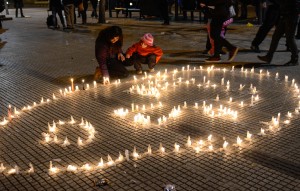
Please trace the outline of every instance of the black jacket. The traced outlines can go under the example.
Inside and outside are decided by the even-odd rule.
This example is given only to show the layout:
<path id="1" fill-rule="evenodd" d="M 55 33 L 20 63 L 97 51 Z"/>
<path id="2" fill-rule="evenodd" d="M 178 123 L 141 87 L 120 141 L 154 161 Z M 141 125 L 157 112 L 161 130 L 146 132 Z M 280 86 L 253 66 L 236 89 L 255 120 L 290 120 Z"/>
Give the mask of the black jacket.
<path id="1" fill-rule="evenodd" d="M 278 5 L 279 3 L 280 9 L 280 15 L 284 16 L 293 17 L 297 17 L 297 16 L 299 12 L 298 8 L 299 4 L 299 0 L 275 0 Z"/>
<path id="2" fill-rule="evenodd" d="M 229 8 L 231 4 L 231 0 L 207 0 L 205 4 L 208 6 L 214 6 L 214 9 L 212 9 L 211 14 L 211 18 L 216 19 L 220 19 L 225 20 L 229 18 Z"/>

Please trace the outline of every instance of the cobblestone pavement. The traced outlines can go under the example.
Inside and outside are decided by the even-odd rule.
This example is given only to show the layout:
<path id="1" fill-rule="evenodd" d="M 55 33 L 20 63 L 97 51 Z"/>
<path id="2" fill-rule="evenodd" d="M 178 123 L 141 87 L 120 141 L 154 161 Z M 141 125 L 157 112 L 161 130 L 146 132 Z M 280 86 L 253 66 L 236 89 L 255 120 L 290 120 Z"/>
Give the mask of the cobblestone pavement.
<path id="1" fill-rule="evenodd" d="M 248 50 L 258 26 L 248 27 L 244 24 L 233 24 L 227 34 L 229 40 L 241 48 L 233 64 L 223 63 L 212 67 L 204 64 L 205 55 L 201 54 L 205 46 L 206 35 L 204 25 L 197 22 L 172 22 L 170 26 L 162 26 L 160 21 L 117 18 L 108 19 L 108 24 L 100 25 L 90 18 L 87 26 L 77 25 L 76 30 L 72 32 L 54 31 L 46 27 L 46 19 L 47 13 L 45 8 L 23 9 L 27 18 L 17 18 L 3 23 L 4 27 L 10 29 L 1 35 L 2 40 L 7 42 L 0 52 L 0 75 L 1 79 L 0 94 L 1 111 L 0 134 L 0 190 L 161 190 L 168 184 L 174 185 L 177 190 L 300 190 L 300 168 L 299 91 L 297 85 L 300 81 L 299 66 L 289 67 L 279 67 L 289 60 L 290 54 L 285 51 L 285 42 L 282 38 L 272 66 L 261 65 L 255 54 Z M 145 32 L 151 32 L 155 38 L 155 43 L 163 48 L 165 54 L 152 78 L 148 75 L 136 76 L 132 75 L 127 79 L 113 80 L 110 86 L 94 85 L 92 78 L 93 72 L 97 64 L 94 57 L 94 42 L 99 30 L 112 24 L 119 25 L 124 29 L 124 50 L 141 37 Z M 270 35 L 260 47 L 265 54 L 270 42 Z M 149 86 L 154 88 L 151 94 L 143 95 L 138 89 L 148 90 Z M 113 113 L 115 109 L 128 109 L 128 113 L 122 110 L 123 118 Z M 71 77 L 79 90 L 70 93 Z M 100 184 L 101 180 L 108 180 L 108 185 Z M 223 150 L 224 141 L 228 142 L 228 146 Z M 21 113 L 16 115 L 15 108 Z M 66 136 L 71 144 L 67 145 Z M 154 90 L 161 95 L 153 94 Z M 133 74 L 135 69 L 129 68 Z"/>

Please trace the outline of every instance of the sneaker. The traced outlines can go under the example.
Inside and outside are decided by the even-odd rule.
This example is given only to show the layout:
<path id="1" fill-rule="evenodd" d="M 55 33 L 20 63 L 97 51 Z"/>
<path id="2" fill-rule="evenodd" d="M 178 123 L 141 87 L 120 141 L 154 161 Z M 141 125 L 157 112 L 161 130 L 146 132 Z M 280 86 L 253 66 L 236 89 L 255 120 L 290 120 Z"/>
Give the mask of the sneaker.
<path id="1" fill-rule="evenodd" d="M 250 48 L 253 52 L 260 53 L 261 52 L 258 46 L 254 45 L 251 45 Z"/>
<path id="2" fill-rule="evenodd" d="M 142 70 L 137 70 L 136 73 L 138 75 L 142 75 L 143 71 L 142 73 Z"/>
<path id="3" fill-rule="evenodd" d="M 290 61 L 284 64 L 284 66 L 294 66 L 299 65 L 298 60 L 290 60 Z"/>
<path id="4" fill-rule="evenodd" d="M 228 61 L 232 61 L 235 57 L 238 51 L 238 48 L 236 47 L 229 52 L 229 56 Z"/>
<path id="5" fill-rule="evenodd" d="M 216 57 L 212 56 L 213 57 L 210 57 L 206 59 L 205 58 L 205 62 L 220 62 L 221 61 L 220 57 Z"/>
<path id="6" fill-rule="evenodd" d="M 149 73 L 153 73 L 155 71 L 154 68 L 150 68 L 152 69 L 149 69 Z"/>
<path id="7" fill-rule="evenodd" d="M 259 60 L 263 61 L 269 64 L 271 62 L 271 58 L 267 55 L 263 56 L 257 56 Z"/>

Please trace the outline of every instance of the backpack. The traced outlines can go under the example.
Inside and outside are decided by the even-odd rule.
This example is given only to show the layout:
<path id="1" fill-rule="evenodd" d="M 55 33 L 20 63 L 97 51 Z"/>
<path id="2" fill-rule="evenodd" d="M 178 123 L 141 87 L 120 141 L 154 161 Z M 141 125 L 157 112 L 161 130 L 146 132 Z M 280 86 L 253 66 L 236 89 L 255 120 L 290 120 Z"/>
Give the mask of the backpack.
<path id="1" fill-rule="evenodd" d="M 51 15 L 48 15 L 46 22 L 46 23 L 48 27 L 48 28 L 52 26 L 55 26 L 55 23 L 53 23 L 53 17 L 55 16 Z"/>

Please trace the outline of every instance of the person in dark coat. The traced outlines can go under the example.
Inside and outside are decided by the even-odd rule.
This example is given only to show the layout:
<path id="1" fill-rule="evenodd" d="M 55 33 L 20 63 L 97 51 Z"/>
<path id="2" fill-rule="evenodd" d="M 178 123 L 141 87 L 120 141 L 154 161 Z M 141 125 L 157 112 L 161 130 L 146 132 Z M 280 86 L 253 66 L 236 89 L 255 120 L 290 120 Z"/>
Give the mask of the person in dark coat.
<path id="1" fill-rule="evenodd" d="M 236 55 L 238 51 L 238 48 L 230 43 L 224 38 L 221 38 L 221 34 L 222 28 L 224 21 L 228 20 L 230 16 L 229 13 L 229 8 L 231 4 L 231 0 L 209 0 L 205 2 L 200 4 L 201 7 L 209 7 L 212 9 L 211 12 L 210 34 L 210 35 L 214 42 L 215 48 L 214 55 L 205 60 L 205 62 L 220 62 L 221 60 L 220 55 L 222 47 L 225 46 L 229 52 L 229 56 L 228 61 L 232 61 Z"/>
<path id="2" fill-rule="evenodd" d="M 168 0 L 160 0 L 161 4 L 160 2 L 160 7 L 161 11 L 160 9 L 162 19 L 164 20 L 163 25 L 169 25 L 170 23 L 169 17 L 168 4 Z"/>
<path id="3" fill-rule="evenodd" d="M 260 53 L 259 45 L 260 45 L 267 35 L 272 28 L 278 23 L 279 15 L 279 4 L 277 4 L 275 0 L 264 0 L 263 3 L 263 7 L 267 9 L 265 17 L 265 19 L 259 29 L 254 39 L 251 44 L 251 50 L 255 52 Z"/>
<path id="4" fill-rule="evenodd" d="M 99 32 L 99 34 L 96 40 L 95 47 L 95 54 L 99 67 L 96 68 L 94 79 L 97 80 L 102 77 L 106 79 L 102 82 L 105 84 L 109 83 L 109 78 L 114 77 L 123 78 L 128 76 L 129 74 L 128 70 L 125 67 L 123 61 L 125 61 L 125 57 L 122 53 L 123 38 L 122 29 L 117 26 L 112 26 L 106 28 Z"/>
<path id="5" fill-rule="evenodd" d="M 291 60 L 283 65 L 290 66 L 294 66 L 299 64 L 298 61 L 298 50 L 294 35 L 295 35 L 295 32 L 297 25 L 299 11 L 298 8 L 297 0 L 274 0 L 279 4 L 280 10 L 280 14 L 278 24 L 273 34 L 272 39 L 268 53 L 264 56 L 258 56 L 259 59 L 267 63 L 270 63 L 277 48 L 279 41 L 283 35 L 284 33 L 286 37 L 286 41 L 290 51 L 291 51 Z"/>
<path id="6" fill-rule="evenodd" d="M 52 11 L 53 19 L 54 26 L 52 27 L 57 28 L 59 28 L 57 21 L 56 14 L 58 14 L 62 25 L 64 29 L 66 27 L 65 24 L 62 12 L 63 8 L 63 6 L 60 0 L 50 0 L 49 5 L 50 10 Z"/>
<path id="7" fill-rule="evenodd" d="M 22 7 L 23 8 L 24 7 L 23 0 L 14 0 L 14 6 L 16 9 L 15 14 L 17 18 L 18 16 L 18 9 L 20 9 L 21 17 L 25 17 L 23 13 Z"/>

